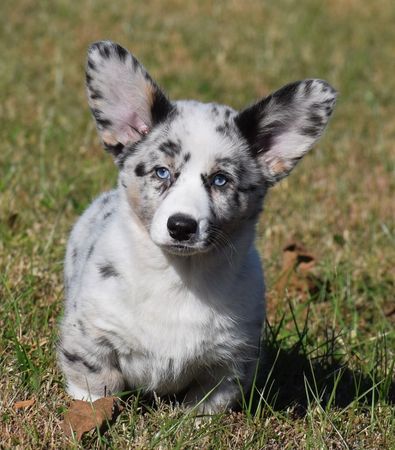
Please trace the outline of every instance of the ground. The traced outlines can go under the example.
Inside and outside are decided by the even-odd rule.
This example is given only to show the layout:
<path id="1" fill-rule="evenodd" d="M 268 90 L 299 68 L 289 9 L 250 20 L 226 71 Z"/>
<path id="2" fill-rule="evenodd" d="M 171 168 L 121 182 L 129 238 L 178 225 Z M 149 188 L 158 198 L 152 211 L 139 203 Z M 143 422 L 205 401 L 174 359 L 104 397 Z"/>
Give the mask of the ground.
<path id="1" fill-rule="evenodd" d="M 0 448 L 72 448 L 321 449 L 395 449 L 395 382 L 394 378 L 395 326 L 395 201 L 394 153 L 395 131 L 395 6 L 391 0 L 334 0 L 322 2 L 311 0 L 248 1 L 129 1 L 3 0 L 0 7 L 0 234 Z M 100 146 L 84 93 L 84 62 L 88 43 L 105 38 L 116 40 L 133 51 L 172 98 L 196 98 L 203 101 L 220 101 L 238 109 L 288 82 L 309 77 L 325 78 L 340 91 L 338 105 L 325 137 L 290 176 L 271 191 L 258 228 L 257 243 L 264 262 L 268 284 L 268 324 L 263 338 L 267 356 L 257 372 L 255 386 L 238 413 L 218 415 L 197 427 L 194 420 L 175 405 L 145 405 L 133 396 L 108 432 L 91 432 L 79 442 L 66 438 L 59 426 L 70 401 L 63 391 L 63 379 L 56 366 L 54 349 L 63 296 L 62 274 L 64 247 L 72 223 L 96 195 L 115 184 L 116 168 Z M 16 408 L 19 400 L 34 400 L 30 407 Z"/>

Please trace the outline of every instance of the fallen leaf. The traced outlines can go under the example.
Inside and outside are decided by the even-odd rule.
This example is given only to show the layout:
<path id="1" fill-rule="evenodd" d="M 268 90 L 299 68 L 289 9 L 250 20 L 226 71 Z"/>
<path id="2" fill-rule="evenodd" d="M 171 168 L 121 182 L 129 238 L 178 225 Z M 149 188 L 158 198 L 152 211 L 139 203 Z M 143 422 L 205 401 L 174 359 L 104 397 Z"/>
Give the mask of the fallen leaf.
<path id="1" fill-rule="evenodd" d="M 23 409 L 27 408 L 31 406 L 35 403 L 35 399 L 27 399 L 29 400 L 18 401 L 14 403 L 14 408 L 17 409 Z"/>
<path id="2" fill-rule="evenodd" d="M 284 295 L 285 291 L 304 295 L 318 293 L 322 285 L 322 280 L 314 274 L 314 270 L 316 267 L 316 259 L 303 245 L 294 242 L 286 246 L 283 250 L 283 254 L 282 269 L 279 278 L 275 284 L 274 288 L 280 295 Z"/>
<path id="3" fill-rule="evenodd" d="M 395 315 L 395 308 L 392 309 L 387 311 L 385 311 L 385 316 L 387 317 L 391 317 L 389 316 Z"/>
<path id="4" fill-rule="evenodd" d="M 94 429 L 99 428 L 99 429 L 106 425 L 114 419 L 120 410 L 120 407 L 117 398 L 113 397 L 105 397 L 97 400 L 92 403 L 90 402 L 79 400 L 73 400 L 69 409 L 65 414 L 61 427 L 65 434 L 71 437 L 75 433 L 77 440 L 81 440 L 82 435 Z"/>

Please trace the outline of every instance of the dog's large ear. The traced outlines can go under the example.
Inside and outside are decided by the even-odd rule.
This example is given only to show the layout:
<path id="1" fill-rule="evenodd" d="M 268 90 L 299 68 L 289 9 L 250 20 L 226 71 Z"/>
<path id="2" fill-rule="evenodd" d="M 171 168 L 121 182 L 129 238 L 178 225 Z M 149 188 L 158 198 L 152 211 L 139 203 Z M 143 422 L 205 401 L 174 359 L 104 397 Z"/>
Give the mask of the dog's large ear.
<path id="1" fill-rule="evenodd" d="M 172 105 L 141 64 L 135 59 L 133 55 L 119 45 L 109 41 L 101 41 L 91 45 L 89 49 L 86 70 L 86 81 L 89 104 L 96 122 L 99 133 L 106 149 L 116 157 L 122 153 L 124 147 L 137 142 L 157 124 L 166 119 L 173 109 Z"/>
<path id="2" fill-rule="evenodd" d="M 297 82 L 287 85 L 259 102 L 239 113 L 235 121 L 241 132 L 248 142 L 252 153 L 258 157 L 268 183 L 273 183 L 288 175 L 296 164 L 319 138 L 324 130 L 335 104 L 336 98 L 336 92 L 327 82 L 320 80 L 312 79 Z"/>

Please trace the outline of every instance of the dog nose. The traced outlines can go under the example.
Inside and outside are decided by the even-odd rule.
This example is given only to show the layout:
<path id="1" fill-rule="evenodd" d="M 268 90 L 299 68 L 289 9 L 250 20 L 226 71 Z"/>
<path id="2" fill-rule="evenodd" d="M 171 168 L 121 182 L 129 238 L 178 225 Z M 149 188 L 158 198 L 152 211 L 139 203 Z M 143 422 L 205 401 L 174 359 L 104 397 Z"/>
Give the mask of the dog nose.
<path id="1" fill-rule="evenodd" d="M 197 224 L 196 220 L 189 216 L 182 214 L 176 214 L 169 217 L 167 224 L 167 226 L 170 236 L 174 239 L 178 241 L 185 241 L 189 239 L 196 233 L 198 224 Z"/>

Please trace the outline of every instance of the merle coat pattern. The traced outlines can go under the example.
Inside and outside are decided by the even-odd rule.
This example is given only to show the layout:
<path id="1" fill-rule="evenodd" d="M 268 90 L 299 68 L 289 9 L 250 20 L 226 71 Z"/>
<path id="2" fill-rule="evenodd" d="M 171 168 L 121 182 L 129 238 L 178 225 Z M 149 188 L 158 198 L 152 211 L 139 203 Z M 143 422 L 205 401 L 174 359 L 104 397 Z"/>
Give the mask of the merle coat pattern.
<path id="1" fill-rule="evenodd" d="M 241 389 L 248 390 L 257 361 L 264 314 L 264 283 L 260 260 L 254 245 L 255 227 L 267 188 L 288 174 L 321 135 L 335 104 L 335 90 L 324 81 L 311 79 L 292 83 L 240 112 L 219 104 L 204 104 L 194 101 L 170 101 L 132 54 L 115 43 L 104 41 L 93 44 L 89 49 L 86 76 L 89 103 L 105 148 L 112 154 L 119 169 L 118 188 L 97 198 L 76 223 L 68 242 L 65 265 L 66 300 L 58 352 L 60 365 L 66 377 L 68 393 L 75 398 L 94 399 L 130 388 L 154 391 L 159 395 L 185 393 L 184 403 L 210 413 L 234 406 L 240 398 Z"/>

